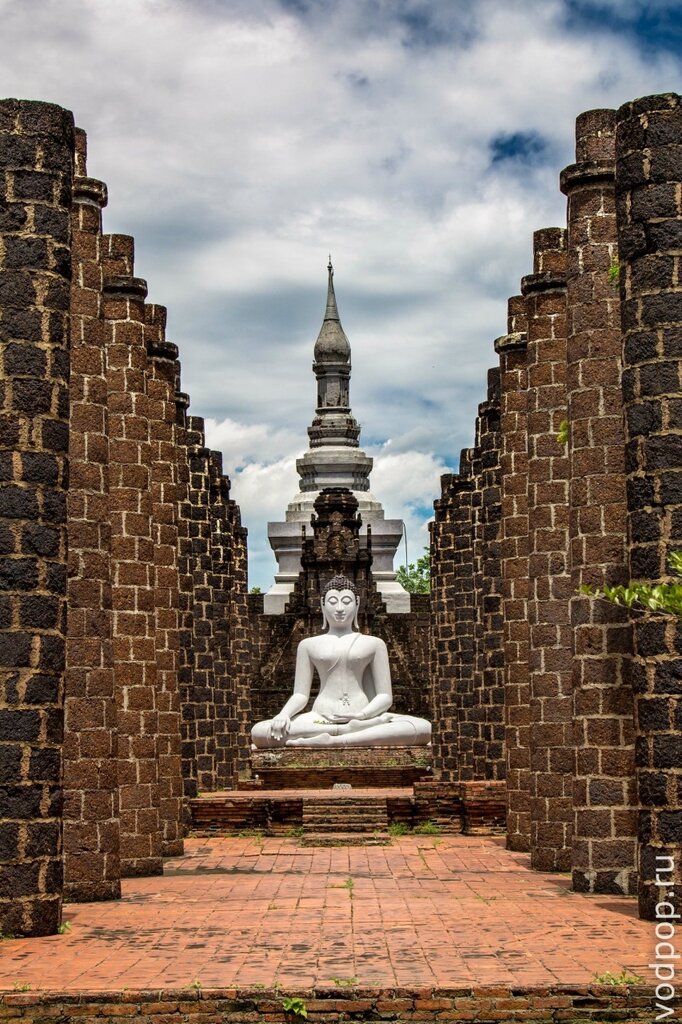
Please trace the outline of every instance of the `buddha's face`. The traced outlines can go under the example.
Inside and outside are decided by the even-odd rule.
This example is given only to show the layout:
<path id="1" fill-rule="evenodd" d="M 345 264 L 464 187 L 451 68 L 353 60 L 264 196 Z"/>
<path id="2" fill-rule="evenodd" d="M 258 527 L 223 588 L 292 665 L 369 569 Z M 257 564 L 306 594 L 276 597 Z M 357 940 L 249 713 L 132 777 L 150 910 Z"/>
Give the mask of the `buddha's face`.
<path id="1" fill-rule="evenodd" d="M 358 609 L 359 600 L 350 589 L 341 590 L 331 589 L 326 594 L 322 603 L 322 608 L 325 619 L 330 627 L 343 627 L 353 623 Z"/>

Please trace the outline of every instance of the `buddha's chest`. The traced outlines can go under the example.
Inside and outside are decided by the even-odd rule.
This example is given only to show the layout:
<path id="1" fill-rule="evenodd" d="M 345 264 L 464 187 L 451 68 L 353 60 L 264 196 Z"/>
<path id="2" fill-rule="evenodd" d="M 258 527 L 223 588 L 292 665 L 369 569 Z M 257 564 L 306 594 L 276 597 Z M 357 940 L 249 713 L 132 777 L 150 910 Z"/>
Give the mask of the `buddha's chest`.
<path id="1" fill-rule="evenodd" d="M 321 642 L 311 650 L 311 659 L 321 676 L 325 678 L 338 673 L 348 673 L 359 678 L 373 656 L 373 645 L 361 634 L 353 634 L 352 637 L 333 637 L 327 636 L 320 638 Z"/>

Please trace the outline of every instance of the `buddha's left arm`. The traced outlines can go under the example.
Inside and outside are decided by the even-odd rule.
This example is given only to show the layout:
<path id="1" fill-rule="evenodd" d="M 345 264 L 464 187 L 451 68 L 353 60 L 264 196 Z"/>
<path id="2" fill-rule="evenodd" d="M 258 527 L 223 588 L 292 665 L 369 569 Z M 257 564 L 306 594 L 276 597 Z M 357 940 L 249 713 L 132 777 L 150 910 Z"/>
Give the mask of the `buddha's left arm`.
<path id="1" fill-rule="evenodd" d="M 375 691 L 375 695 L 365 708 L 355 717 L 362 721 L 379 716 L 390 708 L 393 702 L 390 668 L 386 645 L 381 640 L 377 645 L 371 667 Z"/>

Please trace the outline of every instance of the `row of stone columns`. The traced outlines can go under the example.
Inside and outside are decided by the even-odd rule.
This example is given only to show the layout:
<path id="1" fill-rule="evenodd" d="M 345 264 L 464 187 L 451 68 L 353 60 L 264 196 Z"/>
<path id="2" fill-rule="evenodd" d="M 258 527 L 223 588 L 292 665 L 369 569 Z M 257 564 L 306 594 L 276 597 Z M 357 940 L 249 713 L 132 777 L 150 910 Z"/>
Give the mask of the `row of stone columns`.
<path id="1" fill-rule="evenodd" d="M 147 284 L 135 275 L 133 238 L 101 233 L 107 187 L 87 175 L 85 134 L 74 129 L 71 114 L 47 103 L 0 102 L 4 188 L 0 225 L 0 403 L 0 874 L 0 930 L 14 934 L 52 933 L 59 924 L 62 890 L 71 901 L 117 898 L 122 876 L 160 874 L 163 857 L 182 853 L 187 795 L 235 784 L 238 768 L 237 719 L 248 718 L 249 647 L 244 645 L 247 619 L 246 538 L 218 456 L 204 448 L 203 421 L 186 417 L 188 399 L 180 391 L 179 350 L 165 339 L 166 310 L 146 302 Z"/>
<path id="2" fill-rule="evenodd" d="M 576 162 L 563 171 L 560 185 L 568 200 L 567 229 L 547 228 L 534 233 L 533 273 L 522 279 L 521 295 L 509 301 L 507 333 L 494 343 L 500 360 L 499 476 L 501 520 L 482 545 L 474 510 L 481 507 L 482 478 L 470 470 L 482 456 L 463 457 L 458 476 L 444 478 L 433 530 L 434 713 L 441 718 L 435 734 L 434 765 L 442 780 L 490 779 L 491 764 L 470 766 L 467 695 L 484 686 L 481 640 L 490 621 L 483 578 L 500 559 L 504 616 L 499 633 L 502 645 L 509 847 L 529 851 L 534 868 L 571 872 L 576 890 L 639 893 L 642 914 L 653 917 L 657 889 L 656 864 L 676 862 L 669 883 L 678 885 L 680 865 L 672 853 L 682 839 L 682 716 L 679 710 L 680 628 L 677 619 L 627 611 L 580 588 L 671 579 L 667 556 L 682 546 L 682 385 L 679 358 L 682 351 L 680 156 L 682 149 L 682 110 L 678 96 L 666 95 L 580 115 L 576 127 Z M 463 553 L 472 551 L 463 561 L 473 585 L 457 576 Z M 493 707 L 494 676 L 481 706 Z"/>

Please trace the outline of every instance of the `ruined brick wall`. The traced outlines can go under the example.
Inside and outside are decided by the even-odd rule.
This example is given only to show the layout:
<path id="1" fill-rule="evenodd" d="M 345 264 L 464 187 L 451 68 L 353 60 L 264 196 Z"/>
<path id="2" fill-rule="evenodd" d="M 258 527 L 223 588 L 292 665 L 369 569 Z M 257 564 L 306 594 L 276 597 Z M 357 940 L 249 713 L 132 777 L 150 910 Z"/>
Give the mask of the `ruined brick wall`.
<path id="1" fill-rule="evenodd" d="M 528 503 L 527 398 L 528 381 L 527 362 L 527 321 L 524 296 L 514 296 L 508 300 L 507 334 L 495 340 L 495 349 L 500 359 L 500 467 L 501 509 L 500 564 L 503 600 L 503 681 L 504 686 L 507 813 L 507 841 L 509 849 L 525 851 L 530 849 L 530 701 L 528 595 L 529 590 L 528 567 L 529 526 Z"/>
<path id="2" fill-rule="evenodd" d="M 680 898 L 679 851 L 682 834 L 679 684 L 682 628 L 677 618 L 636 610 L 628 612 L 580 590 L 628 581 L 669 581 L 668 555 L 682 547 L 680 355 L 682 351 L 680 156 L 682 149 L 682 109 L 679 96 L 665 95 L 579 116 L 576 126 L 576 162 L 562 171 L 561 187 L 568 199 L 567 232 L 556 227 L 535 233 L 533 273 L 522 280 L 523 297 L 510 299 L 507 332 L 495 345 L 500 358 L 500 560 L 504 614 L 503 634 L 507 780 L 507 835 L 510 848 L 529 851 L 535 868 L 570 871 L 578 891 L 638 893 L 642 915 L 653 918 L 656 901 L 665 890 Z M 468 771 L 468 709 L 482 669 L 472 656 L 471 627 L 488 572 L 477 551 L 482 493 L 477 450 L 463 461 L 459 477 L 445 477 L 432 531 L 432 688 L 441 723 L 435 732 L 435 763 L 446 780 Z M 457 577 L 464 561 L 466 581 Z M 566 438 L 557 437 L 565 419 Z"/>
<path id="3" fill-rule="evenodd" d="M 0 132 L 3 168 L 0 216 L 0 357 L 2 364 L 0 395 L 0 733 L 0 930 L 14 935 L 54 933 L 60 920 L 62 881 L 62 748 L 67 580 L 66 496 L 68 476 L 70 219 L 73 172 L 74 125 L 71 113 L 49 104 L 9 100 L 0 105 Z"/>
<path id="4" fill-rule="evenodd" d="M 108 198 L 105 184 L 87 176 L 85 133 L 76 130 L 76 160 L 71 219 L 72 269 L 71 281 L 70 483 L 67 501 L 69 559 L 64 756 L 64 892 L 71 900 L 115 899 L 120 893 L 120 839 L 118 793 L 116 708 L 114 689 L 112 637 L 111 534 L 109 510 L 109 444 L 107 376 L 107 352 L 110 332 L 103 318 L 103 263 L 102 210 Z"/>
<path id="5" fill-rule="evenodd" d="M 567 418 L 570 425 L 569 531 L 572 592 L 570 609 L 574 638 L 573 677 L 574 738 L 576 749 L 572 867 L 574 887 L 580 891 L 636 892 L 633 700 L 627 672 L 632 640 L 627 612 L 578 591 L 583 585 L 601 586 L 627 583 L 625 453 L 621 383 L 622 351 L 618 282 L 609 280 L 618 255 L 615 201 L 615 111 L 599 110 L 581 114 L 576 123 L 576 163 L 562 171 L 561 186 L 568 199 L 567 326 Z"/>
<path id="6" fill-rule="evenodd" d="M 187 468 L 182 470 L 179 532 L 180 554 L 180 684 L 182 711 L 182 769 L 185 795 L 192 798 L 199 792 L 233 787 L 237 780 L 239 739 L 237 699 L 243 673 L 250 671 L 250 648 L 244 649 L 245 604 L 248 590 L 246 559 L 246 532 L 241 526 L 238 509 L 230 499 L 230 480 L 223 475 L 221 455 L 205 447 L 204 422 L 200 417 L 183 417 L 182 446 L 187 453 Z"/>
<path id="7" fill-rule="evenodd" d="M 0 929 L 19 935 L 55 932 L 60 919 L 62 889 L 71 901 L 117 898 L 121 876 L 161 873 L 163 857 L 182 853 L 184 808 L 181 749 L 182 691 L 193 714 L 197 697 L 193 680 L 210 688 L 211 700 L 196 718 L 201 738 L 213 759 L 203 781 L 211 789 L 236 781 L 238 699 L 248 667 L 246 537 L 217 456 L 205 450 L 201 422 L 187 419 L 176 346 L 165 341 L 166 309 L 146 302 L 147 284 L 135 275 L 133 238 L 101 233 L 107 186 L 87 175 L 85 137 L 67 112 L 49 104 L 0 101 L 0 158 L 6 190 L 0 215 L 0 357 L 2 364 L 0 435 L 0 767 L 3 787 L 0 797 Z M 186 771 L 190 792 L 201 750 Z"/>
<path id="8" fill-rule="evenodd" d="M 432 588 L 431 595 L 432 621 L 431 681 L 434 716 L 433 752 L 435 777 L 444 782 L 504 779 L 506 772 L 504 741 L 504 677 L 501 566 L 500 411 L 500 378 L 497 368 L 489 372 L 487 401 L 479 406 L 474 448 L 462 451 L 458 476 L 444 476 L 442 496 L 435 504 L 436 516 L 431 528 Z"/>
<path id="9" fill-rule="evenodd" d="M 528 388 L 527 396 L 529 563 L 530 772 L 531 863 L 540 870 L 569 870 L 573 818 L 572 799 L 574 757 L 572 729 L 572 635 L 568 605 L 572 591 L 568 546 L 568 461 L 566 447 L 556 442 L 562 421 L 566 419 L 566 232 L 554 227 L 535 232 L 533 240 L 534 272 L 522 280 L 522 292 L 526 300 Z"/>
<path id="10" fill-rule="evenodd" d="M 616 135 L 616 189 L 624 361 L 622 389 L 625 407 L 629 576 L 640 581 L 669 581 L 668 555 L 682 548 L 682 390 L 679 359 L 682 354 L 682 287 L 679 276 L 682 224 L 680 157 L 682 150 L 682 98 L 675 94 L 639 99 L 618 109 Z M 631 679 L 635 697 L 636 767 L 639 814 L 640 911 L 644 917 L 654 919 L 656 901 L 671 891 L 677 904 L 682 897 L 682 706 L 679 681 L 682 674 L 682 627 L 675 617 L 633 616 L 634 645 Z"/>

